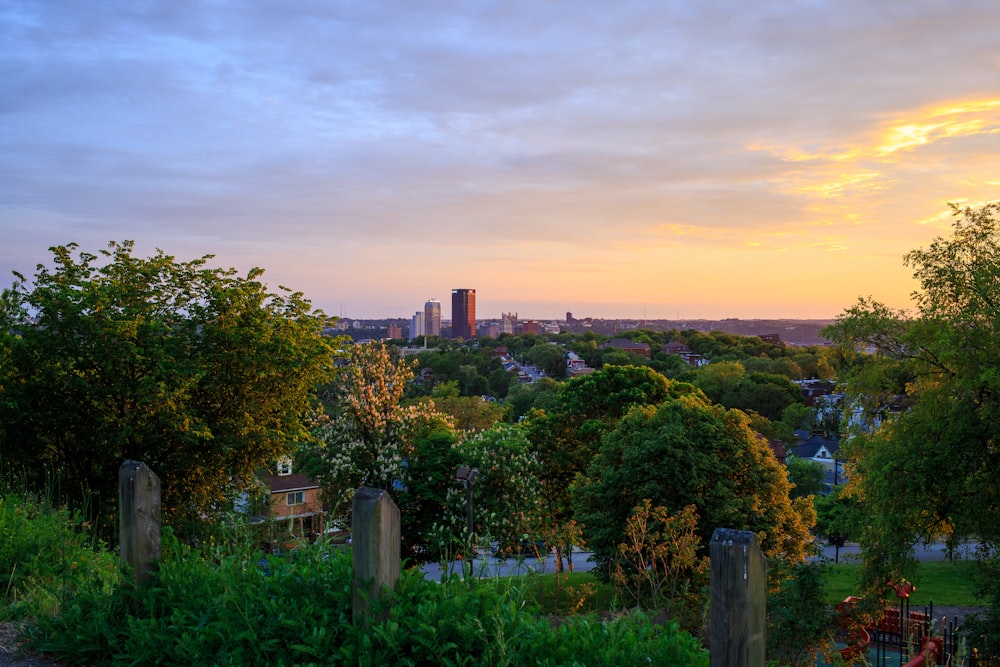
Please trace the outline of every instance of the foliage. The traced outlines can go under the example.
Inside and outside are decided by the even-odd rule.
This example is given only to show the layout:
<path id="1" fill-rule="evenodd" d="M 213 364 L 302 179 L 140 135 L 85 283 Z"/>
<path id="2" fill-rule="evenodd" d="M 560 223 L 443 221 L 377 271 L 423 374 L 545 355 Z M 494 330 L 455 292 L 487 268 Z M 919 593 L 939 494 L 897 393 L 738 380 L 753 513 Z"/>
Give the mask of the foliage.
<path id="1" fill-rule="evenodd" d="M 813 501 L 817 513 L 816 532 L 821 538 L 825 539 L 832 534 L 840 535 L 851 541 L 857 541 L 861 536 L 868 521 L 868 517 L 864 509 L 855 496 L 843 493 L 844 487 L 839 485 L 834 488 L 832 493 L 828 495 L 816 496 Z"/>
<path id="2" fill-rule="evenodd" d="M 675 516 L 670 516 L 664 506 L 652 507 L 649 499 L 644 499 L 626 521 L 624 541 L 617 546 L 617 553 L 612 565 L 611 580 L 622 594 L 632 599 L 637 605 L 656 610 L 663 609 L 683 627 L 692 632 L 697 632 L 704 625 L 707 608 L 709 563 L 707 557 L 700 552 L 700 537 L 696 534 L 697 521 L 696 508 L 692 505 L 685 507 Z"/>
<path id="3" fill-rule="evenodd" d="M 258 470 L 309 437 L 303 418 L 313 405 L 313 389 L 329 377 L 336 341 L 321 334 L 327 319 L 297 292 L 269 292 L 257 267 L 241 277 L 234 269 L 209 268 L 210 255 L 183 263 L 161 251 L 146 259 L 133 256 L 133 242 L 125 240 L 95 254 L 77 250 L 76 243 L 52 248 L 54 268 L 39 264 L 32 283 L 22 276 L 0 296 L 0 358 L 5 359 L 0 386 L 0 421 L 3 452 L 26 467 L 32 487 L 39 488 L 45 468 L 59 469 L 67 489 L 79 497 L 88 491 L 99 519 L 111 525 L 117 498 L 117 470 L 124 459 L 142 460 L 161 476 L 164 516 L 178 527 L 213 516 L 255 480 Z"/>
<path id="4" fill-rule="evenodd" d="M 1000 549 L 995 545 L 981 544 L 977 551 L 977 560 L 973 578 L 977 600 L 985 607 L 984 611 L 967 620 L 967 628 L 972 642 L 980 651 L 982 656 L 992 658 L 991 662 L 982 661 L 987 665 L 996 665 L 1000 660 L 1000 598 Z"/>
<path id="5" fill-rule="evenodd" d="M 516 383 L 516 376 L 504 370 L 500 360 L 491 346 L 460 346 L 451 343 L 438 349 L 421 353 L 417 357 L 416 368 L 418 373 L 425 371 L 429 373 L 427 380 L 408 388 L 408 397 L 431 394 L 440 384 L 452 382 L 456 383 L 460 395 L 466 397 L 487 395 L 500 399 L 506 397 L 509 388 Z"/>
<path id="6" fill-rule="evenodd" d="M 1000 541 L 1000 521 L 994 509 L 1000 502 L 998 427 L 1000 423 L 1000 243 L 1000 203 L 976 209 L 952 208 L 956 218 L 950 238 L 938 238 L 927 247 L 909 252 L 904 259 L 921 286 L 914 296 L 917 312 L 913 315 L 894 310 L 867 298 L 845 312 L 827 333 L 844 351 L 848 405 L 863 408 L 862 428 L 843 445 L 850 490 L 865 507 L 870 520 L 862 537 L 866 584 L 875 591 L 889 578 L 909 577 L 913 569 L 912 550 L 916 541 L 944 535 L 977 536 L 986 543 Z M 861 346 L 876 350 L 876 355 L 850 355 Z"/>
<path id="7" fill-rule="evenodd" d="M 820 656 L 834 647 L 833 627 L 834 621 L 831 607 L 826 604 L 824 589 L 824 579 L 825 565 L 803 563 L 793 566 L 787 576 L 778 577 L 781 588 L 770 593 L 767 602 L 767 654 L 769 659 L 774 660 L 787 667 L 809 667 L 819 664 Z"/>
<path id="8" fill-rule="evenodd" d="M 767 446 L 750 428 L 745 414 L 712 404 L 697 394 L 686 394 L 656 406 L 636 406 L 603 438 L 600 450 L 583 477 L 573 487 L 575 518 L 583 524 L 589 546 L 604 572 L 614 558 L 631 509 L 647 498 L 672 514 L 693 503 L 697 509 L 699 535 L 706 545 L 716 527 L 725 527 L 756 532 L 765 556 L 782 558 L 794 563 L 804 559 L 815 515 L 809 500 L 790 500 L 787 476 Z"/>
<path id="9" fill-rule="evenodd" d="M 404 463 L 412 452 L 416 436 L 451 426 L 449 420 L 435 410 L 433 402 L 402 407 L 400 402 L 407 384 L 413 377 L 411 364 L 395 355 L 392 349 L 379 342 L 353 346 L 347 362 L 339 367 L 337 379 L 328 388 L 327 404 L 331 415 L 321 415 L 314 429 L 318 443 L 302 447 L 298 453 L 298 466 L 321 484 L 331 518 L 345 517 L 348 513 L 354 492 L 361 485 L 391 491 L 402 480 Z"/>
<path id="10" fill-rule="evenodd" d="M 540 467 L 537 457 L 520 427 L 500 424 L 491 429 L 472 436 L 457 446 L 462 464 L 478 470 L 479 476 L 473 487 L 474 505 L 474 532 L 498 543 L 502 554 L 509 553 L 509 549 L 519 544 L 532 529 L 537 520 L 540 502 L 539 481 Z M 464 517 L 465 499 L 456 493 L 459 502 L 452 501 L 452 516 Z"/>
<path id="11" fill-rule="evenodd" d="M 421 406 L 423 410 L 434 410 L 449 416 L 456 429 L 461 431 L 474 432 L 486 430 L 504 419 L 506 411 L 502 405 L 494 400 L 487 400 L 480 396 L 440 396 L 435 393 L 432 398 L 424 397 L 419 398 L 404 404 Z"/>
<path id="12" fill-rule="evenodd" d="M 826 469 L 819 463 L 810 459 L 801 459 L 790 453 L 786 459 L 786 465 L 789 481 L 792 486 L 790 494 L 792 498 L 801 498 L 820 495 L 824 487 L 826 476 Z"/>
<path id="13" fill-rule="evenodd" d="M 82 515 L 54 505 L 46 498 L 9 492 L 0 496 L 0 586 L 8 613 L 29 615 L 35 610 L 58 610 L 68 599 L 86 589 L 104 593 L 118 579 L 118 565 L 114 555 L 105 551 L 103 544 L 94 537 Z"/>
<path id="14" fill-rule="evenodd" d="M 455 433 L 449 429 L 440 428 L 416 437 L 404 467 L 400 471 L 401 488 L 392 490 L 401 515 L 401 549 L 403 558 L 414 563 L 438 560 L 442 557 L 438 542 L 437 529 L 440 523 L 454 514 L 452 497 L 456 489 L 455 472 L 462 463 L 462 457 L 456 446 L 457 440 Z M 461 534 L 457 527 L 451 534 Z M 459 517 L 463 516 L 460 506 L 458 513 Z"/>
<path id="15" fill-rule="evenodd" d="M 533 409 L 543 412 L 550 412 L 557 404 L 558 398 L 558 392 L 562 385 L 557 381 L 548 377 L 543 377 L 533 383 L 527 384 L 517 384 L 511 387 L 504 404 L 508 412 L 508 419 L 514 423 L 527 415 Z"/>
<path id="16" fill-rule="evenodd" d="M 31 646 L 67 664 L 161 664 L 234 665 L 316 664 L 331 665 L 463 665 L 467 664 L 546 665 L 665 664 L 704 667 L 709 660 L 699 641 L 673 624 L 656 626 L 640 612 L 602 621 L 593 616 L 573 616 L 556 626 L 540 615 L 516 580 L 464 582 L 454 578 L 438 583 L 426 581 L 419 571 L 404 572 L 395 593 L 377 604 L 371 625 L 352 623 L 350 559 L 346 552 L 332 551 L 325 542 L 304 546 L 288 555 L 264 557 L 250 545 L 196 550 L 182 545 L 167 531 L 164 537 L 164 557 L 151 585 L 138 590 L 120 586 L 83 586 L 81 568 L 68 571 L 72 584 L 58 606 L 18 610 L 35 617 L 29 627 Z M 15 541 L 29 539 L 22 526 L 12 537 Z"/>
<path id="17" fill-rule="evenodd" d="M 528 362 L 542 370 L 547 376 L 555 378 L 564 378 L 566 373 L 565 353 L 561 347 L 551 343 L 541 343 L 533 346 L 524 355 Z"/>
<path id="18" fill-rule="evenodd" d="M 602 434 L 611 428 L 634 405 L 657 405 L 669 396 L 696 391 L 693 387 L 679 383 L 673 383 L 651 369 L 637 366 L 608 366 L 600 371 L 571 379 L 562 386 L 551 409 L 543 413 L 535 413 L 527 422 L 528 436 L 539 456 L 543 469 L 542 483 L 549 512 L 562 518 L 570 515 L 568 489 L 576 474 L 583 472 L 597 450 Z"/>

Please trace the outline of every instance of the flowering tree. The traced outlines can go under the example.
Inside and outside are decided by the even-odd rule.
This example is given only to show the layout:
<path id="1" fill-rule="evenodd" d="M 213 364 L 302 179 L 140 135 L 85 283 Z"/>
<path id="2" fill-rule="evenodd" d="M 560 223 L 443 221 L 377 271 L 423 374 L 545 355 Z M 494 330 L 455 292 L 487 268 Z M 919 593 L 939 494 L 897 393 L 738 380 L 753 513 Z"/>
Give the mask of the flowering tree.
<path id="1" fill-rule="evenodd" d="M 515 425 L 499 424 L 466 440 L 457 447 L 464 465 L 478 469 L 479 477 L 474 487 L 474 529 L 480 536 L 487 536 L 498 544 L 502 553 L 520 543 L 536 524 L 541 502 L 539 478 L 540 464 L 523 430 Z"/>
<path id="2" fill-rule="evenodd" d="M 416 437 L 439 428 L 451 428 L 450 420 L 434 409 L 433 402 L 404 407 L 399 404 L 406 385 L 413 377 L 412 365 L 380 342 L 355 346 L 331 387 L 330 414 L 318 417 L 313 431 L 318 441 L 302 449 L 299 456 L 299 465 L 322 485 L 332 518 L 346 516 L 355 490 L 361 485 L 392 491 L 394 486 L 401 487 L 405 462 L 412 451 Z"/>

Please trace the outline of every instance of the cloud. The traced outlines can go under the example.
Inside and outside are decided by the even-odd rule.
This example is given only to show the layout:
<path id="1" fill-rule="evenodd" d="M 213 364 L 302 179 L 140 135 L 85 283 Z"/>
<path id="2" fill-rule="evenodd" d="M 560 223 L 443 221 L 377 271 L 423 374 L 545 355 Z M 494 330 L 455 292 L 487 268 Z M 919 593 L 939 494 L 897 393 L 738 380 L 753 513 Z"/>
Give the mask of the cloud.
<path id="1" fill-rule="evenodd" d="M 212 253 L 263 266 L 337 301 L 335 281 L 372 303 L 391 303 L 384 293 L 411 289 L 423 299 L 433 281 L 468 283 L 469 273 L 502 291 L 503 276 L 544 283 L 550 304 L 587 288 L 607 296 L 652 274 L 668 279 L 710 264 L 764 274 L 791 260 L 838 256 L 848 263 L 891 261 L 941 226 L 932 222 L 950 199 L 987 200 L 996 188 L 999 50 L 993 28 L 1000 14 L 992 2 L 937 3 L 633 2 L 570 4 L 513 0 L 504 3 L 412 2 L 182 1 L 167 3 L 7 4 L 0 12 L 0 271 L 38 261 L 45 246 L 76 239 L 140 238 L 179 254 Z M 754 295 L 704 284 L 718 293 L 698 301 L 746 303 Z M 587 271 L 604 279 L 580 283 Z"/>

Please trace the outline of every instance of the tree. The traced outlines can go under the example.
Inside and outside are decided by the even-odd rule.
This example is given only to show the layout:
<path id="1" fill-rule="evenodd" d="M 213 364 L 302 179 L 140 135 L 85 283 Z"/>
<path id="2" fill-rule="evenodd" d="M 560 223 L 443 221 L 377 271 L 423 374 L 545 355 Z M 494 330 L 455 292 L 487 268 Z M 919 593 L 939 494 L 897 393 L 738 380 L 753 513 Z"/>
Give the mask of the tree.
<path id="1" fill-rule="evenodd" d="M 847 406 L 860 406 L 866 419 L 844 444 L 849 492 L 862 503 L 871 519 L 862 537 L 866 582 L 878 588 L 888 579 L 911 575 L 913 544 L 943 535 L 975 536 L 988 545 L 1000 541 L 1000 517 L 994 509 L 1000 502 L 1000 482 L 994 472 L 1000 467 L 1000 266 L 1000 203 L 976 209 L 952 207 L 956 218 L 950 238 L 937 238 L 926 248 L 912 251 L 903 257 L 921 286 L 914 294 L 916 313 L 897 311 L 868 298 L 847 310 L 826 333 L 839 345 L 847 363 L 842 370 L 848 391 Z M 859 346 L 871 346 L 876 355 L 856 355 Z M 905 390 L 904 400 L 893 395 Z"/>
<path id="2" fill-rule="evenodd" d="M 687 394 L 663 402 L 661 406 L 637 405 L 602 438 L 600 450 L 582 478 L 573 486 L 572 495 L 576 520 L 584 525 L 584 534 L 601 570 L 606 571 L 623 536 L 630 510 L 648 499 L 655 506 L 663 506 L 668 514 L 675 515 L 688 505 L 695 505 L 702 544 L 708 545 L 714 528 L 725 527 L 756 532 L 765 556 L 799 562 L 804 559 L 815 515 L 808 499 L 790 500 L 788 478 L 763 439 L 751 430 L 747 416 L 711 403 L 698 394 Z"/>
<path id="3" fill-rule="evenodd" d="M 401 543 L 402 557 L 413 562 L 425 562 L 438 560 L 442 553 L 438 529 L 445 524 L 457 524 L 452 498 L 456 489 L 455 473 L 463 463 L 461 455 L 457 448 L 457 435 L 449 428 L 434 428 L 414 437 L 413 447 L 400 471 L 401 485 L 394 493 L 401 515 Z M 457 517 L 464 516 L 460 506 L 457 511 Z"/>
<path id="4" fill-rule="evenodd" d="M 539 481 L 540 465 L 522 428 L 516 425 L 498 424 L 492 428 L 472 436 L 457 446 L 463 464 L 478 470 L 479 476 L 473 488 L 474 502 L 474 531 L 481 537 L 487 537 L 498 544 L 501 554 L 510 554 L 510 548 L 518 544 L 537 525 L 540 502 L 540 488 Z M 464 507 L 464 496 L 458 504 L 452 503 L 453 516 Z"/>
<path id="5" fill-rule="evenodd" d="M 331 414 L 319 417 L 314 429 L 316 439 L 298 451 L 298 465 L 322 485 L 329 513 L 334 518 L 347 516 L 355 490 L 362 485 L 397 493 L 403 477 L 404 463 L 414 448 L 416 439 L 436 430 L 451 428 L 450 420 L 436 410 L 433 401 L 402 407 L 400 400 L 413 374 L 411 363 L 397 356 L 393 349 L 381 343 L 354 345 L 346 363 L 338 367 L 338 376 L 329 388 L 328 406 Z"/>
<path id="6" fill-rule="evenodd" d="M 77 497 L 87 489 L 96 512 L 113 526 L 118 468 L 125 458 L 145 461 L 161 478 L 165 519 L 179 529 L 230 505 L 235 494 L 251 486 L 259 471 L 310 437 L 304 420 L 315 404 L 314 389 L 330 377 L 336 341 L 321 334 L 327 319 L 297 292 L 272 293 L 259 279 L 264 271 L 254 268 L 241 278 L 234 269 L 209 268 L 210 255 L 183 263 L 159 250 L 150 258 L 134 257 L 134 242 L 124 240 L 94 254 L 78 250 L 76 243 L 52 248 L 54 267 L 39 265 L 32 283 L 21 274 L 0 300 L 0 359 L 6 360 L 0 379 L 0 419 L 3 457 L 22 465 L 31 484 L 43 484 L 47 472 L 57 471 L 65 490 Z"/>
<path id="7" fill-rule="evenodd" d="M 440 396 L 436 395 L 431 398 L 424 397 L 411 402 L 417 405 L 423 404 L 451 417 L 454 427 L 459 430 L 473 432 L 485 430 L 491 427 L 498 422 L 503 420 L 506 412 L 505 408 L 495 400 L 488 400 L 480 396 Z"/>
<path id="8" fill-rule="evenodd" d="M 535 366 L 541 369 L 547 376 L 555 378 L 564 378 L 566 374 L 566 363 L 563 349 L 560 346 L 549 343 L 541 343 L 535 345 L 526 352 L 525 356 L 528 361 Z"/>
<path id="9" fill-rule="evenodd" d="M 529 438 L 542 466 L 541 481 L 544 504 L 553 529 L 558 533 L 561 526 L 574 518 L 569 488 L 577 474 L 583 473 L 598 449 L 602 435 L 609 430 L 635 405 L 657 405 L 669 397 L 697 391 L 693 386 L 668 380 L 649 368 L 638 366 L 608 366 L 592 374 L 574 378 L 564 383 L 550 411 L 531 413 L 525 423 Z"/>
<path id="10" fill-rule="evenodd" d="M 758 372 L 750 372 L 741 377 L 731 389 L 724 391 L 719 402 L 727 407 L 754 411 L 773 421 L 780 420 L 785 409 L 792 404 L 803 402 L 801 389 L 785 376 Z"/>
<path id="11" fill-rule="evenodd" d="M 826 478 L 826 470 L 821 464 L 811 459 L 801 459 L 789 453 L 786 462 L 789 481 L 792 486 L 790 494 L 792 498 L 808 497 L 820 495 L 823 489 Z"/>

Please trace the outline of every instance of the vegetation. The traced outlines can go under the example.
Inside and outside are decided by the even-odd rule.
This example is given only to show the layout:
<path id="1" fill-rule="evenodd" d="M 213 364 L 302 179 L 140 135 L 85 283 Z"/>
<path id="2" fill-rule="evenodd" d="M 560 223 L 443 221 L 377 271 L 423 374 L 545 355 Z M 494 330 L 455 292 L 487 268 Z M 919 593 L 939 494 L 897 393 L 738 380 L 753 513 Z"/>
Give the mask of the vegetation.
<path id="1" fill-rule="evenodd" d="M 240 540 L 199 550 L 181 544 L 167 531 L 163 561 L 151 585 L 137 591 L 122 585 L 106 551 L 85 549 L 73 553 L 73 563 L 63 562 L 69 553 L 38 552 L 38 574 L 8 582 L 7 593 L 17 604 L 7 607 L 16 619 L 34 618 L 27 630 L 33 647 L 67 664 L 321 665 L 463 665 L 467 664 L 548 665 L 664 664 L 703 667 L 709 660 L 699 640 L 672 624 L 656 624 L 640 611 L 621 613 L 610 619 L 588 614 L 569 617 L 555 625 L 542 614 L 527 591 L 533 587 L 529 580 L 475 580 L 472 584 L 453 578 L 429 583 L 417 570 L 404 573 L 397 591 L 378 608 L 370 627 L 352 623 L 350 558 L 323 542 L 303 546 L 287 556 L 265 556 Z M 5 551 L 0 570 L 9 573 L 27 565 L 28 544 L 41 539 L 52 545 L 81 539 L 79 527 L 57 512 L 42 508 L 46 523 L 21 520 L 24 499 L 4 497 L 0 517 L 0 530 L 20 558 Z"/>
<path id="2" fill-rule="evenodd" d="M 715 528 L 725 527 L 756 532 L 764 555 L 794 563 L 803 561 L 811 539 L 809 531 L 816 518 L 809 499 L 790 500 L 788 478 L 763 440 L 751 430 L 745 414 L 709 403 L 702 395 L 689 393 L 655 406 L 636 406 L 603 436 L 599 452 L 573 489 L 575 518 L 585 525 L 588 543 L 603 570 L 614 558 L 632 508 L 650 499 L 655 506 L 664 506 L 674 516 L 688 505 L 694 505 L 697 516 L 697 533 L 706 546 Z"/>
<path id="3" fill-rule="evenodd" d="M 209 268 L 209 256 L 182 262 L 160 251 L 148 259 L 133 256 L 133 242 L 124 241 L 92 255 L 73 244 L 51 248 L 53 267 L 39 265 L 33 282 L 18 274 L 15 284 L 0 294 L 0 452 L 23 467 L 32 487 L 41 487 L 45 471 L 58 470 L 66 491 L 82 503 L 85 495 L 97 520 L 104 526 L 114 525 L 118 469 L 124 459 L 143 460 L 161 476 L 165 515 L 179 529 L 191 529 L 218 515 L 236 494 L 252 487 L 259 470 L 310 437 L 303 417 L 313 406 L 314 388 L 329 378 L 336 341 L 321 334 L 327 319 L 298 293 L 268 291 L 257 268 L 240 277 L 234 269 Z"/>
<path id="4" fill-rule="evenodd" d="M 995 509 L 1000 501 L 1000 484 L 995 473 L 1000 463 L 998 444 L 1000 417 L 1000 236 L 1000 204 L 990 204 L 978 209 L 954 209 L 955 219 L 951 238 L 938 238 L 928 247 L 910 252 L 905 258 L 921 288 L 914 295 L 916 312 L 912 314 L 895 310 L 866 298 L 845 312 L 829 330 L 848 362 L 843 369 L 851 405 L 863 406 L 866 418 L 843 448 L 848 458 L 849 491 L 859 501 L 868 520 L 862 533 L 865 584 L 874 592 L 889 578 L 912 577 L 915 567 L 912 555 L 914 543 L 943 536 L 954 541 L 972 535 L 992 550 L 1000 541 L 1000 520 Z M 992 635 L 1000 649 L 1000 617 L 994 617 Z M 874 350 L 874 354 L 855 353 L 859 347 Z"/>

